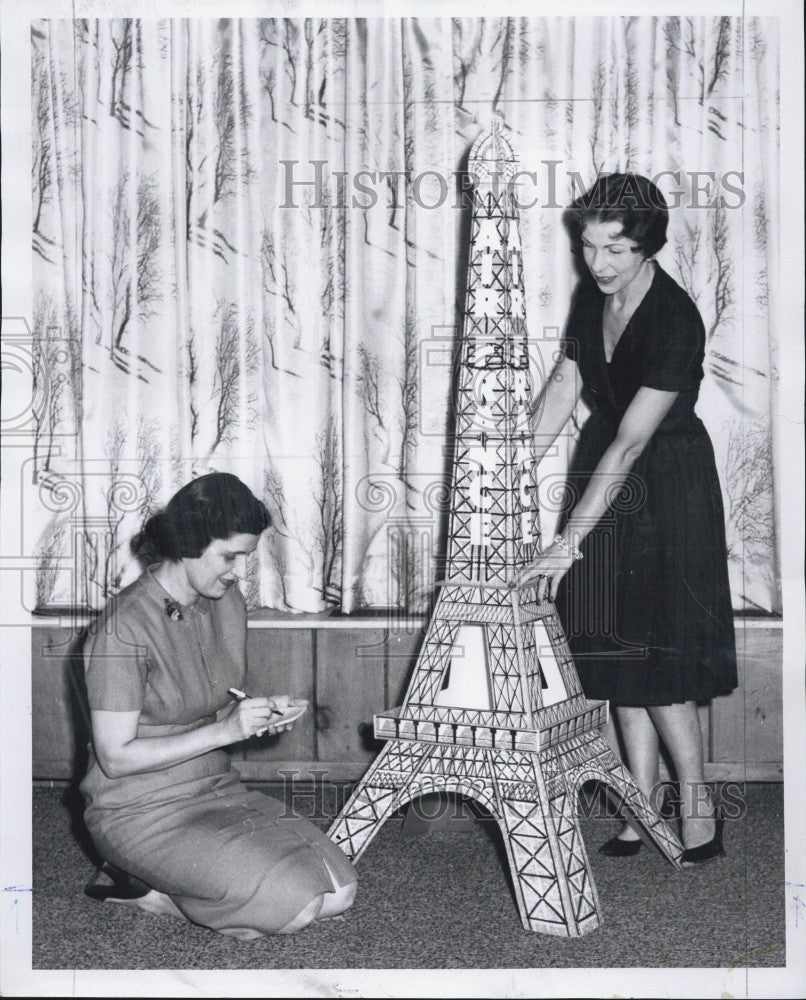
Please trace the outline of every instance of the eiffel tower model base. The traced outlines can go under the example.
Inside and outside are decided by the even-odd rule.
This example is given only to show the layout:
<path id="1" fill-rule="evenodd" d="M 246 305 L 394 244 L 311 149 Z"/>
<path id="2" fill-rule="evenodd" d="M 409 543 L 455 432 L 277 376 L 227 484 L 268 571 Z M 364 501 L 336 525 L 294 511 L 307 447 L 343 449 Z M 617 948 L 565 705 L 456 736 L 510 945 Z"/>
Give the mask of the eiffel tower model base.
<path id="1" fill-rule="evenodd" d="M 503 836 L 523 928 L 560 936 L 582 936 L 600 925 L 601 911 L 577 817 L 577 795 L 583 783 L 597 780 L 612 790 L 668 859 L 678 867 L 683 848 L 598 731 L 607 718 L 607 702 L 585 699 L 553 604 L 535 602 L 534 591 L 459 585 L 442 588 L 404 707 L 375 716 L 375 736 L 389 740 L 352 795 L 327 834 L 354 861 L 359 858 L 386 819 L 400 807 L 430 792 L 458 793 L 477 802 L 495 819 Z M 506 703 L 507 709 L 488 711 L 435 704 L 435 695 L 447 668 L 463 622 L 483 625 L 496 704 Z M 544 678 L 539 662 L 557 664 L 565 693 L 555 704 L 541 706 Z M 519 692 L 525 688 L 536 694 L 524 704 Z M 519 676 L 526 685 L 511 684 Z"/>

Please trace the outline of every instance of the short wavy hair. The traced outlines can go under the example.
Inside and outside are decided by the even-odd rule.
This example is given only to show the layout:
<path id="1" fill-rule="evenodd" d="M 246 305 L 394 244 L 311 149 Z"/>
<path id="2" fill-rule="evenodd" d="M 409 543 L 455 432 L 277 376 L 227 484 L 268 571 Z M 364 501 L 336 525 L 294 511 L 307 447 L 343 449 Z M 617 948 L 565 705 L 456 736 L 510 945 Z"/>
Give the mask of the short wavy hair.
<path id="1" fill-rule="evenodd" d="M 635 250 L 646 258 L 651 257 L 663 247 L 667 240 L 668 207 L 663 195 L 654 183 L 642 175 L 629 172 L 600 175 L 589 190 L 575 200 L 565 211 L 564 220 L 570 235 L 574 252 L 582 255 L 582 232 L 589 222 L 619 222 L 622 228 L 622 235 L 638 244 Z"/>
<path id="2" fill-rule="evenodd" d="M 144 566 L 158 562 L 200 557 L 214 539 L 225 539 L 237 534 L 259 534 L 271 524 L 271 518 L 263 502 L 256 498 L 245 484 L 232 474 L 215 472 L 192 480 L 180 489 L 169 501 L 165 508 L 148 519 L 131 543 L 132 552 Z"/>

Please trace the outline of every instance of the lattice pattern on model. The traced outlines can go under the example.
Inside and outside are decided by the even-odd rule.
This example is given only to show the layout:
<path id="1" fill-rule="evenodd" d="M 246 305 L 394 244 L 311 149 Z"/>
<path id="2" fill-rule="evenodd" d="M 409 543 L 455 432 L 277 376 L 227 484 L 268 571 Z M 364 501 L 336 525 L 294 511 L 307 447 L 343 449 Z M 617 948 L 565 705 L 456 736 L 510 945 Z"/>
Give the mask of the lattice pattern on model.
<path id="1" fill-rule="evenodd" d="M 524 301 L 522 251 L 512 182 L 514 157 L 507 139 L 497 130 L 475 143 L 470 170 L 482 179 L 475 188 L 467 285 L 467 302 L 461 346 L 461 362 L 456 401 L 456 435 L 448 562 L 452 579 L 472 579 L 490 583 L 509 584 L 515 570 L 534 558 L 538 537 L 534 454 L 528 416 L 533 396 Z"/>
<path id="2" fill-rule="evenodd" d="M 467 294 L 456 399 L 456 432 L 447 569 L 402 708 L 375 716 L 375 735 L 389 740 L 328 832 L 350 857 L 357 860 L 390 813 L 422 795 L 433 792 L 456 793 L 472 798 L 490 812 L 502 830 L 523 927 L 534 931 L 569 936 L 582 935 L 600 924 L 600 909 L 576 815 L 576 795 L 583 782 L 596 779 L 613 789 L 671 862 L 678 865 L 682 847 L 597 730 L 607 719 L 607 703 L 585 699 L 559 618 L 552 602 L 538 602 L 535 587 L 511 587 L 518 569 L 535 557 L 538 545 L 535 461 L 527 414 L 532 402 L 517 205 L 507 184 L 518 167 L 508 140 L 498 127 L 478 138 L 470 154 L 469 172 L 475 175 Z"/>

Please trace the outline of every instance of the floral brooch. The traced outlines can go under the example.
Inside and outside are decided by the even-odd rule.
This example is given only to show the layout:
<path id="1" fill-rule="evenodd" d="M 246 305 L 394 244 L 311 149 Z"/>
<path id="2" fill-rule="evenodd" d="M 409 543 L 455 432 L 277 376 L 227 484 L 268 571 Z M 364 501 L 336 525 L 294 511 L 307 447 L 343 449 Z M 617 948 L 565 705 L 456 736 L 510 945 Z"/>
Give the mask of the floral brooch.
<path id="1" fill-rule="evenodd" d="M 166 598 L 163 600 L 165 613 L 172 621 L 182 621 L 183 617 L 180 605 L 176 602 Z"/>

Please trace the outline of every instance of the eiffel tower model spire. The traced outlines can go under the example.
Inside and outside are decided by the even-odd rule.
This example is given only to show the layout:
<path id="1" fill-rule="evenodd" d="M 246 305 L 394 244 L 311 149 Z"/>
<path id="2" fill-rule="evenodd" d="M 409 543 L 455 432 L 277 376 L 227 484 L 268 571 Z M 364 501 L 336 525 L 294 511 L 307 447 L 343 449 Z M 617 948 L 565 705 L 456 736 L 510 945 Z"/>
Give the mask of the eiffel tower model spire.
<path id="1" fill-rule="evenodd" d="M 375 735 L 388 741 L 332 825 L 328 836 L 356 861 L 386 818 L 401 806 L 429 792 L 453 792 L 472 798 L 492 814 L 503 834 L 521 920 L 527 930 L 578 937 L 600 923 L 600 908 L 576 814 L 577 792 L 591 778 L 611 787 L 674 865 L 683 849 L 598 731 L 607 718 L 607 702 L 585 699 L 554 604 L 538 600 L 535 586 L 514 587 L 519 570 L 533 560 L 539 548 L 536 467 L 528 414 L 535 398 L 529 366 L 521 244 L 512 182 L 518 167 L 510 144 L 500 127 L 481 134 L 470 152 L 469 171 L 475 178 L 466 304 L 456 396 L 456 428 L 447 567 L 402 708 L 375 715 Z"/>

